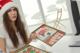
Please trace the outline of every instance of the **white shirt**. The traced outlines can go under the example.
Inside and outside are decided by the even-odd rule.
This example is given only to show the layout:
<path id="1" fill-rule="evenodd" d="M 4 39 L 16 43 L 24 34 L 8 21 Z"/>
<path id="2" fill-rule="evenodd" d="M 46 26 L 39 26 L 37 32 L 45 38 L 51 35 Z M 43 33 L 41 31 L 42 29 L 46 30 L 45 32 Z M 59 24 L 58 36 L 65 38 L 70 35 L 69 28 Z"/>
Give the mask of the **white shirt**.
<path id="1" fill-rule="evenodd" d="M 12 43 L 11 39 L 10 39 L 8 34 L 4 27 L 3 23 L 1 26 L 0 24 L 0 38 L 5 38 L 6 43 L 6 47 L 7 53 L 10 53 L 10 51 L 15 51 L 15 50 L 24 46 L 24 44 L 21 37 L 20 36 L 19 32 L 16 33 L 17 37 L 18 37 L 19 43 L 18 48 L 14 48 L 13 44 Z"/>

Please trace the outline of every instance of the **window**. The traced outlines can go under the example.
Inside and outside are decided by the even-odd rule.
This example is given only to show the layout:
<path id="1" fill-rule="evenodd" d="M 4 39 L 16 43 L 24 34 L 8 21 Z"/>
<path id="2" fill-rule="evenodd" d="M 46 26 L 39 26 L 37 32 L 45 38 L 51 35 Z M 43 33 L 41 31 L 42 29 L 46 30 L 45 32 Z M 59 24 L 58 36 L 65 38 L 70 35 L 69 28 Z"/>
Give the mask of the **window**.
<path id="1" fill-rule="evenodd" d="M 34 25 L 40 23 L 42 23 L 42 19 L 41 18 L 40 19 L 41 15 L 37 2 L 37 0 L 23 0 L 25 1 L 21 0 L 20 0 L 21 2 L 22 8 L 25 15 L 26 20 L 28 25 Z"/>
<path id="2" fill-rule="evenodd" d="M 42 6 L 44 15 L 46 17 L 43 17 L 47 20 L 45 21 L 48 22 L 55 20 L 57 17 L 57 11 L 60 9 L 62 9 L 62 15 L 61 19 L 64 19 L 69 18 L 66 5 L 66 0 L 23 0 L 25 1 L 21 0 L 20 0 L 21 2 L 22 8 L 26 18 L 28 25 L 33 25 L 37 24 L 42 23 L 43 20 L 42 19 L 40 8 L 39 9 L 40 6 L 38 2 L 39 1 L 40 1 Z"/>

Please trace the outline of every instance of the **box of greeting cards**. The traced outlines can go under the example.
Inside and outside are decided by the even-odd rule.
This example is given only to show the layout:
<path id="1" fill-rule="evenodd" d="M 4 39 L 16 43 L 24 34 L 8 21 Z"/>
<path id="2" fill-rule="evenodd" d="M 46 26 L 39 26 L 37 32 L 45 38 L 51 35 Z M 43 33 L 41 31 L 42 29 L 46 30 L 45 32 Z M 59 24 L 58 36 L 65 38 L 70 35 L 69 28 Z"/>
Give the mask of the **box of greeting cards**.
<path id="1" fill-rule="evenodd" d="M 41 40 L 42 41 L 50 46 L 54 45 L 54 44 L 62 38 L 65 34 L 66 33 L 62 31 L 57 29 L 44 24 L 42 25 L 38 28 L 32 32 L 31 36 L 34 35 L 38 38 L 37 39 Z"/>

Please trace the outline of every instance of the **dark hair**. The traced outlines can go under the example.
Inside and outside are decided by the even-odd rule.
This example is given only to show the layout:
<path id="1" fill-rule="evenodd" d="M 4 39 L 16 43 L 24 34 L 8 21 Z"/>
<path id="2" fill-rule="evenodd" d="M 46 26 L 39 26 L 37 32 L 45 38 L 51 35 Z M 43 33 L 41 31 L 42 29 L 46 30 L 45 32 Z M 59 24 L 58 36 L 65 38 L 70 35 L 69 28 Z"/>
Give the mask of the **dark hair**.
<path id="1" fill-rule="evenodd" d="M 11 22 L 8 16 L 8 10 L 4 13 L 3 17 L 3 21 L 5 28 L 8 33 L 11 40 L 15 48 L 16 47 L 17 48 L 19 44 L 19 42 L 15 31 L 11 24 Z M 15 22 L 15 25 L 20 34 L 21 37 L 24 43 L 27 44 L 28 42 L 28 40 L 27 35 L 25 31 L 24 26 L 20 18 L 20 16 L 17 8 L 15 7 L 14 7 L 17 12 L 17 18 Z"/>

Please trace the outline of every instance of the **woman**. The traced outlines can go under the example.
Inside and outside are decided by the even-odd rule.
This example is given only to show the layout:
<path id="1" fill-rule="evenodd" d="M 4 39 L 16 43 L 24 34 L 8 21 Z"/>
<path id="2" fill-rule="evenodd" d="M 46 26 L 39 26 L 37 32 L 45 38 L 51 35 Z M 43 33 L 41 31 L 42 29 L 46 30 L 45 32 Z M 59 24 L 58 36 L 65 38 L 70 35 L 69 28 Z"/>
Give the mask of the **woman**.
<path id="1" fill-rule="evenodd" d="M 8 10 L 7 10 L 3 16 L 3 21 L 5 28 L 7 31 L 12 42 L 14 46 L 14 47 L 18 47 L 19 43 L 18 36 L 19 35 L 21 36 L 22 40 L 25 44 L 29 42 L 28 41 L 24 27 L 22 22 L 21 22 L 19 14 L 17 8 L 13 7 L 12 7 Z M 20 34 L 18 34 L 18 33 L 19 33 Z M 14 38 L 15 38 L 15 39 L 14 40 Z"/>
<path id="2" fill-rule="evenodd" d="M 8 7 L 6 7 L 6 8 L 4 7 L 6 10 L 5 10 L 2 7 L 3 11 L 2 12 L 3 12 L 3 15 L 2 16 L 3 16 L 3 26 L 2 27 L 4 27 L 4 29 L 2 30 L 3 35 L 2 36 L 4 35 L 6 39 L 6 43 L 7 45 L 6 45 L 8 52 L 5 53 L 10 53 L 10 52 L 13 52 L 14 53 L 13 51 L 17 50 L 18 49 L 24 46 L 25 44 L 28 44 L 30 41 L 27 40 L 32 40 L 31 39 L 27 37 L 26 31 L 25 31 L 25 28 L 21 19 L 21 17 L 19 13 L 17 6 L 11 2 L 7 4 Z M 4 11 L 6 11 L 4 12 Z M 11 51 L 9 52 L 9 51 Z M 4 32 L 4 33 L 3 33 Z M 1 34 L 0 35 L 1 35 Z"/>

